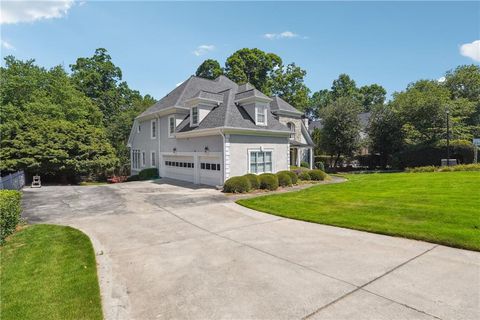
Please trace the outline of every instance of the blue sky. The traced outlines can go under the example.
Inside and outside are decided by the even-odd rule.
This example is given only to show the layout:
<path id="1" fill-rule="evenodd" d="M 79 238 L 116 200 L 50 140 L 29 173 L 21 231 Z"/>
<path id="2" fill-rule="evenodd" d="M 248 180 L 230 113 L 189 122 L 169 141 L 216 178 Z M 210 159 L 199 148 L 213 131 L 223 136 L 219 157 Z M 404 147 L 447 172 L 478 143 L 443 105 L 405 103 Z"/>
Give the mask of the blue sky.
<path id="1" fill-rule="evenodd" d="M 128 1 L 74 2 L 64 0 L 54 3 L 37 2 L 11 3 L 2 1 L 1 34 L 2 42 L 1 57 L 12 54 L 21 59 L 35 58 L 38 64 L 47 67 L 62 64 L 67 67 L 78 57 L 91 56 L 97 47 L 106 47 L 115 62 L 123 71 L 123 78 L 133 88 L 160 98 L 193 73 L 203 60 L 209 58 L 216 59 L 222 64 L 229 55 L 242 47 L 256 48 L 278 54 L 285 63 L 294 62 L 307 71 L 306 83 L 312 91 L 331 87 L 332 82 L 341 73 L 348 73 L 359 85 L 377 83 L 385 87 L 389 94 L 404 89 L 408 83 L 422 78 L 439 79 L 448 70 L 462 64 L 480 63 L 480 2 L 242 2 L 132 2 Z"/>

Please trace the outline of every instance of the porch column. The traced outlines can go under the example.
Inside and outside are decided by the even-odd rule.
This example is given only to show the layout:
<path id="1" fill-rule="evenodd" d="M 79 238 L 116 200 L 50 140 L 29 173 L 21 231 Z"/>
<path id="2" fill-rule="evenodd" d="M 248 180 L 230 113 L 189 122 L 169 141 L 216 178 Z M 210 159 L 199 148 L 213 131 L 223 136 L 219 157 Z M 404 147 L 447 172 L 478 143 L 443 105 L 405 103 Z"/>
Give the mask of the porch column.
<path id="1" fill-rule="evenodd" d="M 296 148 L 296 166 L 299 167 L 301 166 L 301 150 L 303 149 L 299 148 Z"/>
<path id="2" fill-rule="evenodd" d="M 309 160 L 310 164 L 310 169 L 313 169 L 313 148 L 309 148 L 309 154 L 310 158 L 309 156 L 310 160 L 309 158 L 310 162 Z"/>

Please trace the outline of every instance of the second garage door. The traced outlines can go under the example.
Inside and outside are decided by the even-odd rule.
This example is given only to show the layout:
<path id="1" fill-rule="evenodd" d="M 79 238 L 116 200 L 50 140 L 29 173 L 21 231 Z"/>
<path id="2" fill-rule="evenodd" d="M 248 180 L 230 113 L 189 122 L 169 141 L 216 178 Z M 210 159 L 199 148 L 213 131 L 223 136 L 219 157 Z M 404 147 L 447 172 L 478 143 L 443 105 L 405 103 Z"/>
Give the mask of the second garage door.
<path id="1" fill-rule="evenodd" d="M 164 156 L 165 173 L 165 177 L 180 180 L 194 182 L 194 161 L 193 157 L 185 156 Z"/>
<path id="2" fill-rule="evenodd" d="M 214 186 L 222 184 L 222 173 L 221 162 L 219 157 L 215 157 L 201 156 L 199 159 L 200 164 L 199 173 L 199 183 L 202 184 L 210 185 Z"/>

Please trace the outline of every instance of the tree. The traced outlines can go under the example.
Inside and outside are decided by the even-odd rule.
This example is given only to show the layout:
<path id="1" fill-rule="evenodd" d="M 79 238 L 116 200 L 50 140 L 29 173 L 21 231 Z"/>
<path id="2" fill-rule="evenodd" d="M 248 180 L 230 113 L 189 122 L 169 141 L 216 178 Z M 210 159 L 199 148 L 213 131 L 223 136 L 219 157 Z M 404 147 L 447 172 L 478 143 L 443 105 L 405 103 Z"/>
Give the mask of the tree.
<path id="1" fill-rule="evenodd" d="M 120 93 L 117 89 L 118 85 L 122 78 L 122 73 L 119 67 L 115 66 L 111 60 L 111 57 L 104 48 L 98 48 L 92 57 L 83 58 L 78 58 L 75 64 L 70 65 L 72 72 L 72 78 L 78 89 L 84 93 L 87 97 L 91 98 L 100 109 L 103 114 L 104 123 L 108 124 L 112 116 L 116 114 L 120 109 L 120 107 L 123 103 Z"/>
<path id="2" fill-rule="evenodd" d="M 311 119 L 318 119 L 322 110 L 333 101 L 333 99 L 329 90 L 328 89 L 324 89 L 316 92 L 312 95 L 309 101 L 309 105 L 307 109 L 307 113 Z"/>
<path id="3" fill-rule="evenodd" d="M 449 90 L 452 96 L 452 99 L 466 99 L 475 104 L 475 110 L 468 119 L 467 121 L 472 127 L 472 134 L 476 137 L 480 137 L 480 66 L 476 65 L 462 65 L 453 70 L 447 72 L 445 76 L 445 85 Z"/>
<path id="4" fill-rule="evenodd" d="M 350 78 L 347 74 L 340 74 L 338 79 L 334 80 L 332 84 L 331 90 L 332 100 L 336 100 L 342 97 L 351 97 L 356 99 L 359 98 L 359 93 L 358 89 L 354 80 Z"/>
<path id="5" fill-rule="evenodd" d="M 386 167 L 392 155 L 402 149 L 403 140 L 402 127 L 399 116 L 394 112 L 390 106 L 382 104 L 378 104 L 373 107 L 369 125 L 367 129 L 370 153 L 379 155 L 382 167 Z"/>
<path id="6" fill-rule="evenodd" d="M 107 139 L 102 123 L 102 114 L 96 105 L 80 91 L 75 86 L 66 72 L 59 66 L 46 70 L 35 65 L 33 60 L 21 61 L 7 56 L 5 68 L 0 68 L 2 85 L 0 91 L 1 102 L 0 107 L 0 131 L 2 138 L 0 144 L 0 170 L 9 172 L 23 169 L 32 174 L 54 175 L 58 177 L 75 176 L 82 174 L 100 174 L 112 169 L 116 164 L 117 159 L 113 149 Z"/>
<path id="7" fill-rule="evenodd" d="M 451 117 L 451 126 L 454 138 L 471 140 L 471 126 L 466 122 L 475 110 L 475 104 L 463 98 L 452 100 L 449 90 L 444 86 L 436 81 L 425 80 L 421 80 L 414 83 L 410 84 L 404 92 L 394 93 L 391 105 L 398 114 L 403 125 L 403 129 L 407 144 L 431 144 L 446 138 L 446 111 L 449 110 Z"/>
<path id="8" fill-rule="evenodd" d="M 359 89 L 359 92 L 361 96 L 363 109 L 364 112 L 370 112 L 372 108 L 377 105 L 383 105 L 385 101 L 386 97 L 386 90 L 381 86 L 377 84 L 371 84 L 373 85 L 364 86 Z"/>
<path id="9" fill-rule="evenodd" d="M 358 115 L 361 109 L 358 101 L 351 97 L 340 97 L 322 110 L 321 115 L 323 126 L 320 135 L 321 140 L 320 145 L 321 149 L 332 157 L 335 157 L 334 166 L 337 166 L 341 156 L 352 156 L 354 152 L 358 149 L 360 141 L 360 123 Z"/>
<path id="10" fill-rule="evenodd" d="M 195 74 L 196 76 L 205 78 L 210 79 L 215 79 L 219 76 L 223 74 L 223 70 L 218 62 L 218 61 L 211 59 L 207 59 L 198 67 Z"/>
<path id="11" fill-rule="evenodd" d="M 306 75 L 306 71 L 297 66 L 293 63 L 292 63 L 283 68 L 276 70 L 272 79 L 272 94 L 277 95 L 296 108 L 302 111 L 306 111 L 309 103 L 309 93 L 310 91 L 304 83 L 304 78 Z"/>
<path id="12" fill-rule="evenodd" d="M 272 53 L 266 53 L 261 50 L 255 48 L 253 49 L 245 48 L 237 51 L 227 58 L 225 65 L 225 72 L 226 76 L 237 83 L 242 83 L 249 82 L 259 90 L 268 95 L 271 95 L 272 81 L 275 71 L 282 67 L 282 61 L 280 57 Z"/>

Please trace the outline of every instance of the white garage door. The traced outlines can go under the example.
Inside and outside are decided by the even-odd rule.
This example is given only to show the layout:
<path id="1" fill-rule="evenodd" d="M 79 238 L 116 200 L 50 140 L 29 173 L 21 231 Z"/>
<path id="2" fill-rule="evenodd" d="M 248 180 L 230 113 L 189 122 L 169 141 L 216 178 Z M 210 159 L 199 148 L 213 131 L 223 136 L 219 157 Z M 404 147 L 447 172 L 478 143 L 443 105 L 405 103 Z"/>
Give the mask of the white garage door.
<path id="1" fill-rule="evenodd" d="M 219 157 L 207 157 L 203 156 L 199 158 L 200 165 L 199 178 L 199 184 L 213 185 L 213 186 L 222 184 L 222 173 L 221 162 Z"/>
<path id="2" fill-rule="evenodd" d="M 194 161 L 193 157 L 183 156 L 165 156 L 164 159 L 165 173 L 165 177 L 185 181 L 194 182 Z"/>

